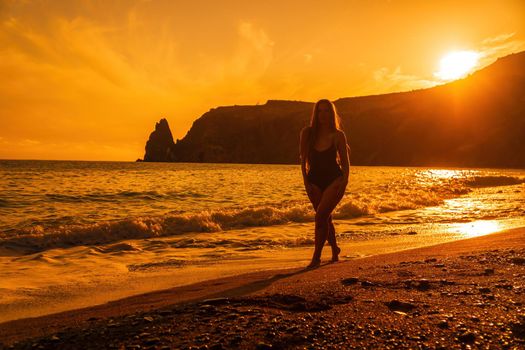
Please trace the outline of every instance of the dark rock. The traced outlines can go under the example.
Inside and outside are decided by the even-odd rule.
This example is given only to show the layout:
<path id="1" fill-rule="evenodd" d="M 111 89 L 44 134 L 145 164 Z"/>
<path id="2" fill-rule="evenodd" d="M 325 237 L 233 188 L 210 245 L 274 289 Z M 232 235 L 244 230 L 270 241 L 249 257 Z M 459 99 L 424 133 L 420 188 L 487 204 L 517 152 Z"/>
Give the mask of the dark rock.
<path id="1" fill-rule="evenodd" d="M 242 337 L 238 335 L 235 336 L 231 339 L 230 344 L 234 345 L 238 344 L 242 341 Z"/>
<path id="2" fill-rule="evenodd" d="M 174 150 L 175 146 L 170 128 L 166 119 L 162 118 L 155 126 L 155 130 L 150 135 L 145 147 L 144 162 L 166 162 L 175 161 Z"/>
<path id="3" fill-rule="evenodd" d="M 369 287 L 377 285 L 373 282 L 365 280 L 366 281 L 362 281 L 361 284 L 361 286 L 365 287 Z"/>
<path id="4" fill-rule="evenodd" d="M 449 327 L 448 321 L 446 320 L 442 320 L 437 323 L 438 328 L 445 329 Z"/>
<path id="5" fill-rule="evenodd" d="M 487 275 L 493 275 L 495 272 L 496 271 L 492 268 L 487 268 L 484 270 L 484 274 Z"/>
<path id="6" fill-rule="evenodd" d="M 511 290 L 513 289 L 513 285 L 511 284 L 496 284 L 495 287 L 501 289 Z"/>
<path id="7" fill-rule="evenodd" d="M 356 277 L 352 277 L 344 279 L 341 282 L 342 284 L 347 286 L 350 285 L 356 284 L 358 282 L 358 278 Z"/>
<path id="8" fill-rule="evenodd" d="M 467 332 L 463 333 L 458 336 L 458 340 L 463 343 L 473 343 L 476 339 L 476 337 L 475 333 L 471 332 Z"/>
<path id="9" fill-rule="evenodd" d="M 440 280 L 440 283 L 443 285 L 454 285 L 457 284 L 453 281 L 444 280 Z"/>
<path id="10" fill-rule="evenodd" d="M 147 339 L 143 341 L 145 345 L 150 346 L 159 344 L 161 342 L 160 338 L 149 338 L 151 339 Z"/>
<path id="11" fill-rule="evenodd" d="M 229 299 L 224 297 L 222 297 L 218 298 L 206 299 L 202 301 L 203 304 L 212 305 L 220 305 L 229 304 Z"/>
<path id="12" fill-rule="evenodd" d="M 408 312 L 413 310 L 418 307 L 416 305 L 411 303 L 398 300 L 397 301 L 396 299 L 386 303 L 385 304 L 390 310 L 395 311 Z"/>
<path id="13" fill-rule="evenodd" d="M 525 265 L 525 258 L 521 257 L 514 257 L 510 259 L 513 264 L 520 265 Z"/>
<path id="14" fill-rule="evenodd" d="M 522 319 L 522 320 L 518 322 L 514 322 L 510 324 L 510 328 L 513 335 L 514 336 L 518 338 L 525 339 L 525 318 Z"/>
<path id="15" fill-rule="evenodd" d="M 427 291 L 432 288 L 431 287 L 431 283 L 429 280 L 425 279 L 422 279 L 418 280 L 411 280 L 405 281 L 406 288 L 410 288 L 415 289 L 421 291 Z"/>

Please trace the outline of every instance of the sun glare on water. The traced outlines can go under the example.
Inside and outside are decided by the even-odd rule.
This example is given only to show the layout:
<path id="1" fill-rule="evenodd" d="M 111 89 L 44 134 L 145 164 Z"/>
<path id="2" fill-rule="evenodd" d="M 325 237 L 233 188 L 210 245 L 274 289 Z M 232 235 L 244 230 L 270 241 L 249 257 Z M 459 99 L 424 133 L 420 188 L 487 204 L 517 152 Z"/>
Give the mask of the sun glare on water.
<path id="1" fill-rule="evenodd" d="M 485 220 L 480 220 L 472 222 L 465 223 L 461 223 L 454 225 L 450 231 L 460 233 L 467 237 L 473 237 L 485 235 L 496 232 L 501 231 L 502 227 L 500 225 L 497 221 Z"/>
<path id="2" fill-rule="evenodd" d="M 472 51 L 455 51 L 457 52 L 452 52 L 443 57 L 440 62 L 440 68 L 438 72 L 434 73 L 435 76 L 443 80 L 451 80 L 458 79 L 466 75 L 472 71 L 476 66 L 478 62 L 479 57 L 479 53 Z"/>

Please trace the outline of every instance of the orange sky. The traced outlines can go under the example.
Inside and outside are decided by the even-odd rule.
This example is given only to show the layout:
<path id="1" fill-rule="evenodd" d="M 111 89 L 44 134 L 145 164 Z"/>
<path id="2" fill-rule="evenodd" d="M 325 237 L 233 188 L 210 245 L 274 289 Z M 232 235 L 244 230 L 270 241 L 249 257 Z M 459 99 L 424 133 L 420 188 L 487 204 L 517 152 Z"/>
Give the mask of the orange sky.
<path id="1" fill-rule="evenodd" d="M 0 158 L 33 159 L 133 160 L 143 156 L 145 142 L 155 123 L 163 116 L 167 117 L 175 138 L 182 138 L 196 119 L 211 108 L 221 105 L 265 103 L 268 99 L 314 100 L 401 91 L 432 86 L 441 83 L 435 75 L 441 57 L 453 50 L 473 50 L 482 54 L 478 68 L 493 62 L 497 57 L 525 50 L 525 0 L 466 1 L 428 0 L 338 1 L 205 1 L 147 0 L 123 1 L 54 0 L 46 1 L 0 0 Z"/>

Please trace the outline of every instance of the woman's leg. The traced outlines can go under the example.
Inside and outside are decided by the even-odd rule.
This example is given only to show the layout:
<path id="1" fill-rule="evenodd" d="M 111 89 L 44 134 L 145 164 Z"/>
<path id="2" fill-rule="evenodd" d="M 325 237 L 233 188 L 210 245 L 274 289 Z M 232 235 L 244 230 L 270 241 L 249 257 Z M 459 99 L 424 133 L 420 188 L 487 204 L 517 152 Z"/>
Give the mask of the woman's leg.
<path id="1" fill-rule="evenodd" d="M 323 190 L 321 190 L 318 186 L 311 184 L 310 189 L 310 191 L 307 191 L 308 197 L 313 206 L 314 210 L 317 211 L 317 208 L 321 200 L 323 194 Z M 314 267 L 319 265 L 319 262 L 317 261 L 312 260 L 308 267 Z M 317 245 L 317 235 L 315 235 L 315 245 Z"/>
<path id="2" fill-rule="evenodd" d="M 310 191 L 307 192 L 308 196 L 308 198 L 312 204 L 313 207 L 316 212 L 320 202 L 323 195 L 323 190 L 318 187 L 317 185 L 311 184 L 310 185 Z M 320 261 L 321 260 L 312 260 L 308 266 L 309 267 L 315 267 L 319 265 Z M 318 235 L 316 233 L 315 238 L 315 246 L 317 246 Z"/>
<path id="3" fill-rule="evenodd" d="M 322 249 L 330 233 L 330 222 L 331 214 L 333 210 L 339 202 L 344 194 L 344 187 L 341 182 L 337 178 L 333 183 L 328 186 L 323 192 L 318 206 L 317 207 L 315 219 L 315 247 L 311 265 L 318 264 L 320 260 Z M 334 233 L 333 238 L 335 238 L 335 229 L 333 232 Z"/>
<path id="4" fill-rule="evenodd" d="M 340 254 L 340 249 L 337 245 L 335 233 L 335 227 L 332 220 L 332 215 L 330 215 L 329 220 L 329 231 L 328 233 L 327 240 L 331 247 L 332 251 L 332 261 L 335 262 L 339 260 L 338 258 L 339 252 Z"/>
<path id="5" fill-rule="evenodd" d="M 320 203 L 323 192 L 318 186 L 311 184 L 310 191 L 307 192 L 308 197 L 313 206 L 314 210 L 316 211 L 319 204 Z"/>
<path id="6" fill-rule="evenodd" d="M 332 251 L 332 261 L 338 261 L 338 256 L 340 252 L 340 248 L 337 245 L 335 233 L 335 227 L 332 220 L 332 215 L 330 215 L 329 222 L 329 231 L 328 235 L 327 240 L 331 247 Z M 321 199 L 323 191 L 315 185 L 311 185 L 311 191 L 307 194 L 312 204 L 315 211 L 316 211 Z"/>

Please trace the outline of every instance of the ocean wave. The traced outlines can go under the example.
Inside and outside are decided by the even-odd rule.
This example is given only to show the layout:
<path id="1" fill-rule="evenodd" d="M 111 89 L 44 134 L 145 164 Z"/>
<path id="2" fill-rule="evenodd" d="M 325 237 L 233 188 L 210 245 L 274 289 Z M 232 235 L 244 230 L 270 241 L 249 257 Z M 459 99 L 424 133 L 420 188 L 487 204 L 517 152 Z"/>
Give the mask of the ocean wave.
<path id="1" fill-rule="evenodd" d="M 493 187 L 502 186 L 517 185 L 525 183 L 525 178 L 516 177 L 512 176 L 474 176 L 464 180 L 466 185 L 470 187 Z"/>
<path id="2" fill-rule="evenodd" d="M 88 202 L 111 202 L 128 201 L 132 199 L 148 201 L 185 198 L 189 197 L 196 198 L 201 198 L 205 196 L 204 194 L 188 191 L 183 192 L 171 191 L 165 193 L 161 193 L 156 191 L 121 191 L 113 193 L 90 193 L 79 195 L 70 195 L 58 193 L 49 193 L 44 195 L 47 201 L 75 203 Z"/>
<path id="3" fill-rule="evenodd" d="M 214 232 L 253 227 L 269 226 L 290 223 L 310 222 L 314 220 L 314 212 L 310 203 L 289 201 L 280 203 L 240 209 L 205 211 L 198 213 L 174 213 L 164 216 L 142 217 L 80 225 L 65 225 L 54 228 L 47 228 L 36 226 L 7 234 L 0 234 L 0 247 L 26 252 L 34 252 L 53 248 L 86 245 L 100 245 L 113 243 L 124 240 L 173 236 L 194 232 Z M 446 199 L 459 196 L 471 190 L 459 184 L 453 185 L 448 184 L 429 188 L 406 189 L 391 191 L 371 191 L 367 193 L 348 194 L 337 207 L 333 215 L 337 219 L 347 219 L 387 212 L 439 205 Z M 183 247 L 191 247 L 191 243 L 185 242 Z"/>

